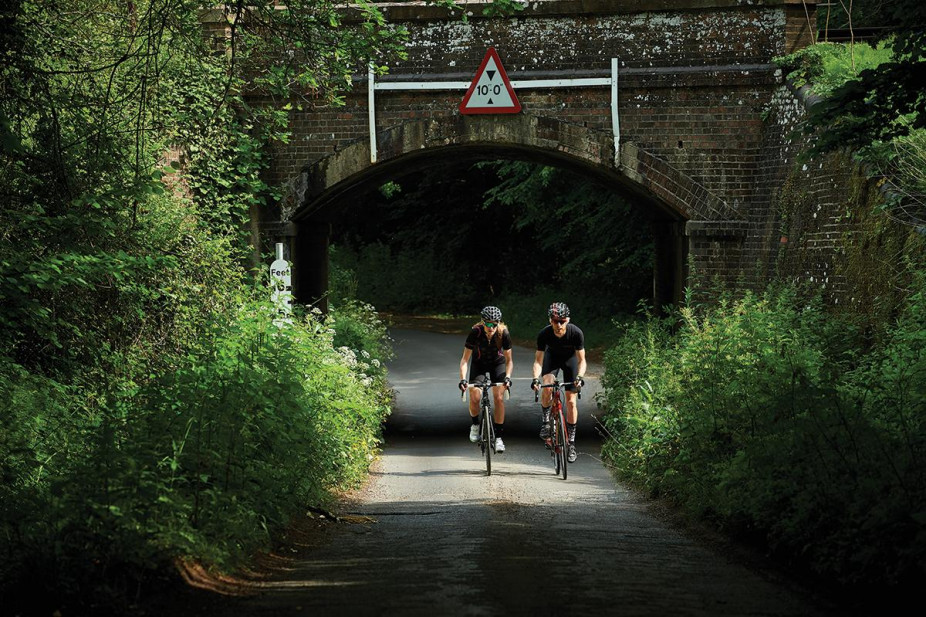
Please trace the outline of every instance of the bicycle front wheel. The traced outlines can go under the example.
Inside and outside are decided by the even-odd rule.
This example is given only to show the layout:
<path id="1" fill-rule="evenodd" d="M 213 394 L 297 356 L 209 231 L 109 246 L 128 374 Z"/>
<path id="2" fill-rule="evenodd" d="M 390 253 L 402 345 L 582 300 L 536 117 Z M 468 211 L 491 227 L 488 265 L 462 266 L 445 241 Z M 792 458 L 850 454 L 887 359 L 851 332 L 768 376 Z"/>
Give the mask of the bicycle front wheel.
<path id="1" fill-rule="evenodd" d="M 557 436 L 556 449 L 561 459 L 561 466 L 562 476 L 564 480 L 567 479 L 568 449 L 568 435 L 565 424 L 565 413 L 559 413 L 557 419 Z"/>
<path id="2" fill-rule="evenodd" d="M 558 475 L 564 463 L 564 454 L 559 443 L 559 423 L 558 419 L 561 415 L 558 409 L 554 409 L 550 418 L 551 454 L 553 455 L 554 473 Z"/>
<path id="3" fill-rule="evenodd" d="M 483 409 L 482 418 L 482 446 L 485 457 L 486 467 L 486 476 L 491 475 L 491 463 L 493 443 L 493 428 L 490 414 L 487 409 Z"/>

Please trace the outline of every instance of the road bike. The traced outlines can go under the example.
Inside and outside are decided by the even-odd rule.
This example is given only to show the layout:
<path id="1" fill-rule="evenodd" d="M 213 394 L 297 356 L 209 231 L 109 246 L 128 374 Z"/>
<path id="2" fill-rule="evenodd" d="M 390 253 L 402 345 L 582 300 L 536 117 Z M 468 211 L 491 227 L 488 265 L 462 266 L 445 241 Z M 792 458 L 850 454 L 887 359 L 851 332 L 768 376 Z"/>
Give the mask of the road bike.
<path id="1" fill-rule="evenodd" d="M 567 468 L 568 462 L 568 433 L 566 427 L 566 415 L 563 404 L 565 388 L 574 384 L 574 382 L 561 383 L 555 378 L 553 383 L 540 385 L 540 388 L 552 388 L 552 396 L 549 419 L 549 435 L 545 440 L 545 445 L 551 452 L 555 474 L 562 474 L 563 480 L 567 479 L 568 472 Z M 535 402 L 539 400 L 540 392 L 538 389 L 535 393 Z M 581 398 L 580 386 L 576 386 L 578 398 Z"/>
<path id="2" fill-rule="evenodd" d="M 468 388 L 480 389 L 482 393 L 480 402 L 479 435 L 477 443 L 480 447 L 486 462 L 486 476 L 491 475 L 491 459 L 495 449 L 494 414 L 490 403 L 491 389 L 495 386 L 506 386 L 504 382 L 492 383 L 490 374 L 486 372 L 481 383 L 470 384 Z M 505 399 L 509 399 L 509 390 L 507 386 L 505 390 Z M 460 397 L 465 399 L 466 392 Z"/>

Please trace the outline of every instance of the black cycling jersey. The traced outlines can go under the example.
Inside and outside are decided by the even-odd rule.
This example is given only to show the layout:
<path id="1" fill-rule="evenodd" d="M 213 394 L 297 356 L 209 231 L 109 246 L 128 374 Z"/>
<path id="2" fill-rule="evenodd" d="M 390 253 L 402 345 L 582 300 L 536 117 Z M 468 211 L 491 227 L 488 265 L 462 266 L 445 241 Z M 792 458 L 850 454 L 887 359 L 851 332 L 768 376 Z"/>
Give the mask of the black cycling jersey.
<path id="1" fill-rule="evenodd" d="M 566 326 L 566 333 L 561 337 L 556 337 L 554 333 L 552 325 L 548 325 L 539 332 L 537 339 L 537 351 L 546 352 L 558 359 L 562 359 L 575 355 L 575 352 L 584 349 L 584 334 L 580 328 L 569 322 Z"/>
<path id="2" fill-rule="evenodd" d="M 472 328 L 465 342 L 465 348 L 473 350 L 473 361 L 482 364 L 493 364 L 506 361 L 503 352 L 512 349 L 512 344 L 510 334 L 506 328 L 501 334 L 501 345 L 500 349 L 497 342 L 498 336 L 498 332 L 491 341 L 487 337 L 484 327 L 480 325 Z"/>
<path id="3" fill-rule="evenodd" d="M 470 383 L 482 383 L 485 373 L 490 373 L 492 382 L 502 382 L 506 375 L 506 361 L 504 352 L 512 348 L 511 338 L 507 328 L 501 334 L 501 348 L 498 347 L 498 334 L 490 341 L 487 337 L 484 327 L 480 325 L 472 328 L 465 342 L 465 348 L 473 350 L 469 379 Z"/>
<path id="4" fill-rule="evenodd" d="M 566 333 L 561 337 L 556 337 L 551 325 L 546 326 L 539 334 L 537 338 L 537 351 L 544 352 L 541 375 L 549 374 L 558 375 L 559 370 L 563 369 L 563 382 L 572 382 L 576 378 L 578 369 L 578 360 L 576 352 L 584 349 L 584 332 L 578 327 L 570 323 L 566 325 Z M 567 390 L 574 391 L 575 386 L 567 386 Z"/>

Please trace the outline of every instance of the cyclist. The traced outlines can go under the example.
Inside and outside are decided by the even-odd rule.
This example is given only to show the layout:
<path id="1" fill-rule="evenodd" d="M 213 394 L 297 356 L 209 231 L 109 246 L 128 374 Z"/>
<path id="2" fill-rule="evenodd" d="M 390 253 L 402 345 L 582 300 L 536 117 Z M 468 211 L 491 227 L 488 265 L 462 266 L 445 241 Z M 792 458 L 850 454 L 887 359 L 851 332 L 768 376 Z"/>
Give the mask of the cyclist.
<path id="1" fill-rule="evenodd" d="M 584 344 L 584 335 L 581 329 L 570 322 L 570 312 L 568 306 L 561 302 L 553 302 L 548 309 L 549 324 L 542 329 L 538 335 L 533 370 L 532 390 L 540 390 L 541 378 L 543 384 L 551 384 L 561 368 L 563 372 L 563 382 L 575 382 L 566 388 L 566 420 L 569 445 L 566 459 L 571 463 L 576 461 L 575 439 L 578 416 L 577 401 L 577 391 L 584 383 L 584 375 L 587 368 Z M 544 388 L 541 393 L 542 423 L 540 435 L 543 440 L 549 438 L 549 419 L 552 393 L 550 388 Z"/>
<path id="2" fill-rule="evenodd" d="M 481 321 L 474 324 L 466 339 L 460 365 L 460 390 L 465 391 L 468 386 L 466 371 L 471 356 L 473 360 L 468 379 L 475 384 L 484 382 L 485 374 L 489 373 L 493 383 L 504 383 L 504 386 L 494 386 L 493 391 L 494 407 L 495 451 L 502 454 L 506 449 L 502 438 L 505 416 L 505 409 L 503 395 L 506 388 L 510 388 L 513 363 L 511 335 L 502 320 L 502 314 L 499 308 L 492 306 L 485 306 L 481 312 Z M 470 394 L 469 411 L 471 417 L 470 442 L 477 443 L 479 435 L 479 408 L 481 397 L 481 390 L 473 389 Z"/>

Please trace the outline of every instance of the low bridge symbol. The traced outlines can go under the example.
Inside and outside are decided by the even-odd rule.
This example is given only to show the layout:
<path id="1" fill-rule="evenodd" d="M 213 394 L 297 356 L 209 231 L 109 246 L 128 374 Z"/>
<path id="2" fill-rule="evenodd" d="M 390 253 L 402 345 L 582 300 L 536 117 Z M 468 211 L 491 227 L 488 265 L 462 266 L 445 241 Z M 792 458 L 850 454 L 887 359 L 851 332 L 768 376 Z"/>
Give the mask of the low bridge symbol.
<path id="1" fill-rule="evenodd" d="M 494 47 L 490 47 L 484 58 L 459 106 L 460 114 L 520 113 L 521 106 L 501 61 Z M 373 84 L 374 78 L 371 70 L 369 78 L 370 87 L 376 90 Z M 371 153 L 375 161 L 375 149 Z M 375 126 L 375 122 L 371 121 L 370 126 Z M 371 131 L 371 136 L 375 135 L 375 131 Z M 371 104 L 371 114 L 374 109 Z"/>

